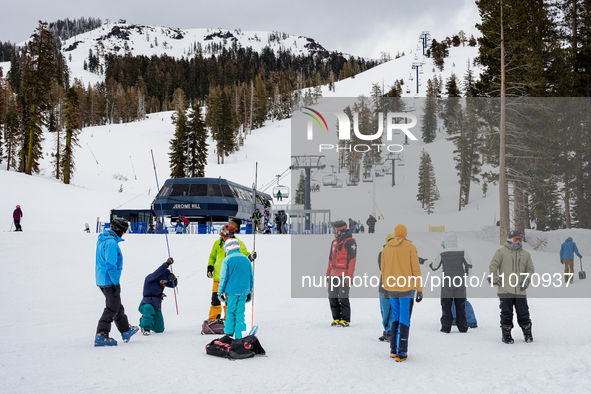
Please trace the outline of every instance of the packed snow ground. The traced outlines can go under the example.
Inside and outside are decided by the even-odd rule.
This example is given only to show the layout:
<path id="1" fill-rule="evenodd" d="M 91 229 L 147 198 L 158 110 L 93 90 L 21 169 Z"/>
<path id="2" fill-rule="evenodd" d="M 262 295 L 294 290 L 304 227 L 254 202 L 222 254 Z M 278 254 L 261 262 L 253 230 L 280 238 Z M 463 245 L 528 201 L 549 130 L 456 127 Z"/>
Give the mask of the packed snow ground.
<path id="1" fill-rule="evenodd" d="M 178 316 L 170 289 L 163 304 L 166 332 L 145 337 L 137 335 L 127 344 L 120 342 L 116 348 L 93 348 L 93 337 L 105 300 L 93 281 L 96 234 L 83 233 L 84 222 L 93 228 L 98 216 L 104 221 L 113 207 L 148 208 L 155 194 L 156 185 L 150 149 L 154 152 L 160 186 L 168 176 L 168 148 L 174 130 L 169 113 L 159 113 L 142 122 L 85 128 L 76 151 L 76 172 L 71 186 L 51 178 L 51 158 L 48 154 L 41 163 L 41 174 L 33 176 L 0 170 L 0 267 L 4 275 L 0 307 L 0 392 L 14 393 L 103 392 L 110 390 L 133 392 L 301 392 L 386 392 L 393 387 L 412 392 L 586 392 L 591 385 L 590 332 L 589 298 L 535 298 L 531 289 L 529 302 L 533 326 L 534 343 L 525 344 L 518 327 L 513 332 L 516 344 L 508 346 L 500 341 L 498 302 L 492 289 L 489 298 L 471 298 L 479 325 L 465 333 L 440 334 L 440 307 L 436 292 L 414 307 L 407 362 L 398 364 L 389 358 L 389 346 L 376 340 L 382 332 L 378 298 L 352 299 L 352 325 L 348 328 L 330 328 L 331 317 L 327 298 L 291 299 L 291 236 L 257 235 L 255 323 L 260 326 L 259 337 L 269 356 L 234 363 L 206 355 L 204 348 L 215 336 L 200 336 L 201 324 L 207 317 L 211 295 L 211 280 L 205 277 L 207 261 L 215 235 L 169 235 L 174 272 L 179 276 Z M 410 145 L 405 152 L 405 164 L 390 195 L 376 199 L 381 209 L 394 204 L 397 211 L 385 212 L 375 235 L 358 235 L 360 267 L 367 266 L 367 273 L 377 274 L 376 257 L 385 236 L 399 223 L 404 223 L 421 256 L 432 260 L 441 249 L 442 234 L 427 233 L 427 225 L 442 225 L 459 232 L 459 244 L 467 249 L 478 270 L 485 270 L 498 243 L 497 227 L 493 227 L 499 190 L 491 184 L 487 198 L 480 197 L 479 187 L 474 184 L 470 205 L 460 213 L 456 211 L 458 187 L 449 143 L 441 136 L 427 147 L 432 155 L 442 199 L 436 203 L 434 215 L 426 215 L 412 196 L 416 193 L 418 156 L 423 144 Z M 247 137 L 244 147 L 217 166 L 212 145 L 206 172 L 207 177 L 221 176 L 248 186 L 254 182 L 254 162 L 259 162 L 258 189 L 269 186 L 290 164 L 290 120 L 270 123 Z M 131 322 L 137 325 L 144 278 L 169 256 L 164 235 L 126 235 L 121 247 L 124 255 L 122 299 Z M 584 256 L 591 256 L 591 231 L 574 229 L 544 233 L 528 230 L 529 246 L 537 269 L 561 273 L 558 250 L 565 238 L 572 235 Z M 361 203 L 354 197 L 349 212 L 335 212 L 333 218 L 366 219 L 372 200 Z M 311 237 L 319 245 L 310 255 L 324 269 L 332 236 Z M 16 204 L 23 206 L 23 233 L 10 232 L 12 212 Z M 337 94 L 345 83 L 358 85 L 349 95 L 365 93 L 369 88 L 362 75 L 337 83 Z M 392 76 L 392 61 L 373 69 L 375 82 Z M 337 190 L 327 189 L 313 197 L 313 207 L 320 208 Z M 587 294 L 591 281 L 575 278 L 572 295 Z M 543 237 L 548 243 L 540 251 L 533 251 L 533 241 Z M 243 234 L 241 238 L 251 250 L 254 236 Z M 52 137 L 47 135 L 43 152 L 51 152 Z M 361 195 L 371 190 L 370 183 L 359 187 Z M 113 325 L 112 337 L 121 339 Z M 251 308 L 245 314 L 250 325 Z"/>

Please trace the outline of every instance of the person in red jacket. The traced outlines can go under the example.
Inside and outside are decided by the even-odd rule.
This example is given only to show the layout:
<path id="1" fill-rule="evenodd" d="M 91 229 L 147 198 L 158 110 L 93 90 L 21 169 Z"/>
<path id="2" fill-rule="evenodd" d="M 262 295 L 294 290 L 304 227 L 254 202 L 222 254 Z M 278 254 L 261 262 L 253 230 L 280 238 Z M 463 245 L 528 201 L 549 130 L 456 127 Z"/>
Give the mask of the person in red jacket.
<path id="1" fill-rule="evenodd" d="M 349 292 L 355 269 L 357 248 L 356 242 L 344 221 L 338 221 L 333 224 L 335 231 L 335 238 L 331 245 L 328 266 L 326 276 L 327 277 L 329 301 L 333 319 L 331 326 L 336 327 L 349 327 L 351 319 L 351 311 L 349 299 Z"/>

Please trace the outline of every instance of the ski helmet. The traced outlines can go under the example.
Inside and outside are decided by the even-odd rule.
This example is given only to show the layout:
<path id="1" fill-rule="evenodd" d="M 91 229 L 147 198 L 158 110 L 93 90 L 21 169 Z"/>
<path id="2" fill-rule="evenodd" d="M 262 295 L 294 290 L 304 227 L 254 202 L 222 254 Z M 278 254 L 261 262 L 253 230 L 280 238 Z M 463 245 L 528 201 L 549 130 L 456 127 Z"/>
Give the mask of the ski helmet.
<path id="1" fill-rule="evenodd" d="M 225 242 L 224 249 L 225 253 L 228 254 L 229 254 L 230 251 L 239 250 L 240 248 L 240 244 L 238 240 L 234 238 L 232 238 Z"/>
<path id="2" fill-rule="evenodd" d="M 219 235 L 220 234 L 223 237 L 229 237 L 235 233 L 236 229 L 232 224 L 225 224 L 220 231 Z"/>
<path id="3" fill-rule="evenodd" d="M 336 232 L 342 231 L 347 229 L 347 225 L 344 221 L 340 220 L 333 223 L 333 226 Z"/>
<path id="4" fill-rule="evenodd" d="M 111 221 L 111 229 L 120 237 L 128 230 L 129 226 L 127 221 L 121 218 L 117 218 Z"/>
<path id="5" fill-rule="evenodd" d="M 16 208 L 20 208 L 20 205 L 16 205 Z"/>
<path id="6" fill-rule="evenodd" d="M 512 231 L 510 231 L 507 238 L 507 241 L 511 243 L 514 243 L 513 239 L 515 238 L 519 238 L 523 239 L 523 234 L 516 230 Z"/>

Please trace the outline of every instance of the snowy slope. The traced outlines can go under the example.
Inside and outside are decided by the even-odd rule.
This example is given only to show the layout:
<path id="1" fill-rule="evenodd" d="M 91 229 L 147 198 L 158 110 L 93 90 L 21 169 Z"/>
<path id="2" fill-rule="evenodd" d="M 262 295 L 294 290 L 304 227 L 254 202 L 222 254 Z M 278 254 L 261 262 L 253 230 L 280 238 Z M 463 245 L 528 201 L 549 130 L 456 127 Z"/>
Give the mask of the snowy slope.
<path id="1" fill-rule="evenodd" d="M 111 349 L 93 348 L 92 341 L 104 300 L 94 283 L 95 234 L 82 233 L 84 223 L 106 218 L 110 209 L 121 206 L 145 208 L 152 202 L 156 186 L 150 150 L 154 152 L 159 183 L 168 178 L 168 148 L 174 130 L 169 113 L 152 114 L 143 122 L 84 128 L 76 154 L 76 169 L 72 185 L 64 185 L 51 178 L 51 136 L 46 136 L 41 174 L 32 176 L 0 170 L 0 268 L 5 279 L 0 302 L 0 393 L 107 392 L 252 392 L 386 392 L 397 386 L 409 392 L 587 392 L 591 384 L 589 314 L 581 313 L 591 306 L 588 298 L 533 298 L 529 299 L 535 343 L 525 345 L 517 328 L 513 333 L 517 343 L 509 347 L 500 342 L 498 302 L 492 289 L 488 298 L 471 298 L 480 326 L 465 333 L 440 334 L 438 291 L 426 292 L 427 298 L 414 308 L 407 363 L 397 364 L 390 359 L 388 345 L 377 341 L 382 332 L 377 299 L 352 299 L 352 327 L 332 330 L 328 302 L 325 298 L 291 299 L 291 236 L 269 235 L 257 236 L 255 323 L 260 325 L 259 337 L 269 356 L 236 363 L 204 355 L 204 346 L 214 338 L 200 335 L 201 322 L 207 317 L 212 283 L 206 276 L 207 258 L 216 236 L 202 235 L 168 236 L 174 271 L 180 278 L 177 317 L 171 290 L 163 304 L 166 332 L 148 337 L 135 336 L 130 343 Z M 442 233 L 427 233 L 427 225 L 443 225 L 458 232 L 459 244 L 467 249 L 478 271 L 486 270 L 494 249 L 498 248 L 498 230 L 493 225 L 498 203 L 498 189 L 491 185 L 485 199 L 474 184 L 469 206 L 457 213 L 458 186 L 449 142 L 439 135 L 435 142 L 426 146 L 417 141 L 404 149 L 405 167 L 397 167 L 397 184 L 390 193 L 375 199 L 386 220 L 378 222 L 376 235 L 358 235 L 360 273 L 377 274 L 375 260 L 386 234 L 398 223 L 404 223 L 421 256 L 432 260 L 441 249 Z M 211 146 L 206 176 L 222 176 L 248 186 L 254 181 L 254 166 L 257 161 L 259 190 L 271 184 L 290 164 L 290 120 L 271 123 L 249 135 L 240 150 L 218 166 Z M 164 235 L 127 235 L 121 246 L 125 260 L 122 281 L 122 299 L 131 322 L 137 324 L 144 277 L 168 257 Z M 538 252 L 528 245 L 538 271 L 561 273 L 557 250 L 566 236 L 573 236 L 584 256 L 591 256 L 591 230 L 562 230 L 548 233 L 528 232 L 529 239 L 544 238 L 548 244 Z M 411 62 L 403 57 L 336 84 L 336 93 L 354 97 L 368 93 L 372 83 L 408 77 Z M 431 152 L 441 196 L 432 215 L 425 215 L 416 199 L 418 155 L 423 146 Z M 333 217 L 365 219 L 371 208 L 371 184 L 361 184 L 356 192 L 350 191 L 351 207 L 347 212 L 334 212 Z M 310 253 L 319 266 L 325 267 L 331 235 L 311 238 Z M 9 232 L 14 205 L 22 205 L 24 233 Z M 315 209 L 337 197 L 335 188 L 311 195 Z M 571 295 L 588 294 L 591 282 L 575 279 Z M 467 48 L 451 48 L 450 55 L 462 59 L 473 55 Z M 248 234 L 240 237 L 251 250 L 254 239 Z M 250 325 L 250 305 L 245 316 Z M 113 327 L 113 338 L 121 339 Z M 377 182 L 390 182 L 387 176 Z"/>

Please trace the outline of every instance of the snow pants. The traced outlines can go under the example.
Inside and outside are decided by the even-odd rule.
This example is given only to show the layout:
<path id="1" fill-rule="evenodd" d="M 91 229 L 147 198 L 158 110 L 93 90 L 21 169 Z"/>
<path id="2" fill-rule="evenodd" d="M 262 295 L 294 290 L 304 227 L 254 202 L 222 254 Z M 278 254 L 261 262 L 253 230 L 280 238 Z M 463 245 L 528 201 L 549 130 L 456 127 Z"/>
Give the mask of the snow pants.
<path id="1" fill-rule="evenodd" d="M 97 326 L 97 333 L 103 332 L 108 334 L 111 328 L 111 324 L 114 320 L 117 329 L 122 333 L 129 331 L 130 326 L 122 304 L 120 295 L 121 293 L 121 289 L 120 285 L 112 285 L 108 286 L 99 287 L 105 297 L 105 308 Z"/>
<path id="2" fill-rule="evenodd" d="M 143 315 L 140 319 L 140 327 L 153 332 L 160 333 L 164 331 L 164 321 L 163 316 L 161 310 L 157 310 L 150 304 L 140 303 L 139 311 Z"/>
<path id="3" fill-rule="evenodd" d="M 517 320 L 520 327 L 523 327 L 526 323 L 531 323 L 528 305 L 526 297 L 500 297 L 500 319 L 501 325 L 507 325 L 513 327 L 513 308 L 517 316 Z"/>
<path id="4" fill-rule="evenodd" d="M 391 341 L 390 345 L 392 350 L 397 354 L 400 352 L 407 352 L 410 322 L 412 312 L 414 291 L 410 291 L 410 295 L 406 296 L 400 297 L 400 293 L 394 292 L 389 292 L 390 302 L 392 310 Z"/>
<path id="5" fill-rule="evenodd" d="M 245 306 L 247 295 L 229 295 L 226 303 L 227 307 L 226 315 L 226 319 L 224 323 L 224 333 L 227 335 L 234 335 L 235 340 L 242 338 L 242 332 L 246 330 L 245 317 Z"/>
<path id="6" fill-rule="evenodd" d="M 15 231 L 22 231 L 22 228 L 20 224 L 20 219 L 14 219 L 15 229 Z"/>
<path id="7" fill-rule="evenodd" d="M 391 334 L 392 317 L 393 319 L 392 309 L 389 298 L 387 298 L 387 293 L 379 293 L 380 308 L 382 319 L 382 324 L 386 333 Z"/>
<path id="8" fill-rule="evenodd" d="M 570 280 L 571 284 L 574 278 L 574 259 L 563 259 L 565 271 L 564 270 L 565 276 L 565 283 L 569 282 Z M 569 273 L 573 275 L 568 275 Z"/>
<path id="9" fill-rule="evenodd" d="M 221 318 L 222 308 L 221 303 L 218 297 L 219 280 L 214 280 L 213 283 L 212 296 L 211 301 L 211 305 L 208 318 L 209 321 L 214 321 Z M 226 314 L 227 309 L 227 305 L 224 303 L 224 314 Z"/>
<path id="10" fill-rule="evenodd" d="M 441 292 L 441 296 L 442 316 L 440 320 L 442 330 L 448 331 L 451 330 L 453 317 L 452 310 L 452 305 L 455 305 L 456 311 L 458 311 L 456 321 L 457 326 L 460 332 L 467 332 L 468 328 L 465 308 L 466 298 L 466 288 L 462 286 L 460 287 L 442 287 Z"/>
<path id="11" fill-rule="evenodd" d="M 468 326 L 469 327 L 477 327 L 477 321 L 474 310 L 471 304 L 468 300 L 466 300 L 465 307 L 466 318 Z M 455 320 L 456 318 L 456 312 L 455 305 L 453 302 L 451 307 L 452 311 L 452 315 Z M 456 323 L 452 323 L 452 325 L 454 324 Z"/>
<path id="12" fill-rule="evenodd" d="M 350 305 L 349 296 L 350 287 L 345 284 L 338 286 L 333 286 L 328 285 L 328 292 L 329 302 L 333 319 L 334 320 L 343 320 L 349 322 L 351 321 L 351 309 Z"/>

